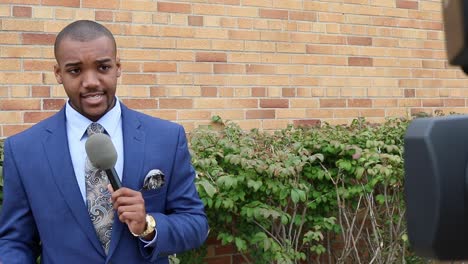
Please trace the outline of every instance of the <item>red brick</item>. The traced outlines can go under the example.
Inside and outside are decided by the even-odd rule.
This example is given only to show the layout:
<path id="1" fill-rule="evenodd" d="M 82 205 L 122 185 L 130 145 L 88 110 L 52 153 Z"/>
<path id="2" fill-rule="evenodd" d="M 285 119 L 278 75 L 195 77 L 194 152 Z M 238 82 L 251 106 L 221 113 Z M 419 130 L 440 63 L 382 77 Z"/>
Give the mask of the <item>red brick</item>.
<path id="1" fill-rule="evenodd" d="M 259 40 L 261 35 L 260 36 L 260 32 L 255 31 L 239 30 L 230 30 L 228 31 L 229 39 L 234 40 Z"/>
<path id="2" fill-rule="evenodd" d="M 254 87 L 253 89 L 252 87 L 252 92 L 251 92 L 253 97 L 265 97 L 266 95 L 266 88 L 262 87 Z"/>
<path id="3" fill-rule="evenodd" d="M 22 33 L 23 39 L 23 44 L 30 45 L 53 45 L 55 41 L 56 35 L 54 34 L 50 34 L 30 33 Z"/>
<path id="4" fill-rule="evenodd" d="M 248 64 L 246 68 L 246 72 L 249 74 L 275 74 L 276 72 L 276 68 L 275 66 L 267 65 L 262 65 Z"/>
<path id="5" fill-rule="evenodd" d="M 418 9 L 418 3 L 419 2 L 415 1 L 397 0 L 396 2 L 396 6 L 397 8 L 410 9 Z"/>
<path id="6" fill-rule="evenodd" d="M 66 101 L 65 99 L 44 99 L 43 102 L 43 107 L 41 107 L 45 110 L 57 110 L 61 109 L 64 105 Z"/>
<path id="7" fill-rule="evenodd" d="M 247 110 L 246 115 L 246 119 L 275 119 L 275 110 Z"/>
<path id="8" fill-rule="evenodd" d="M 245 66 L 240 64 L 215 64 L 214 67 L 214 73 L 241 73 L 241 74 L 246 72 Z"/>
<path id="9" fill-rule="evenodd" d="M 159 104 L 160 104 L 159 107 L 161 109 L 189 109 L 193 108 L 193 100 L 191 99 L 169 99 L 161 98 Z"/>
<path id="10" fill-rule="evenodd" d="M 3 125 L 3 137 L 7 137 L 12 136 L 25 130 L 31 127 L 33 125 Z"/>
<path id="11" fill-rule="evenodd" d="M 122 84 L 136 85 L 139 84 L 155 84 L 157 79 L 157 76 L 154 74 L 125 74 L 121 77 L 122 81 Z"/>
<path id="12" fill-rule="evenodd" d="M 32 9 L 31 7 L 17 6 L 13 6 L 13 16 L 16 17 L 29 17 L 29 19 L 32 15 Z"/>
<path id="13" fill-rule="evenodd" d="M 204 25 L 204 21 L 203 16 L 189 16 L 188 19 L 188 24 L 191 26 L 202 26 Z"/>
<path id="14" fill-rule="evenodd" d="M 287 99 L 261 99 L 260 102 L 260 107 L 263 108 L 288 108 L 289 106 L 289 100 Z"/>
<path id="15" fill-rule="evenodd" d="M 422 102 L 422 106 L 425 107 L 442 107 L 443 105 L 443 100 L 441 99 L 423 99 Z"/>
<path id="16" fill-rule="evenodd" d="M 118 22 L 132 22 L 132 13 L 130 12 L 117 12 L 115 15 L 115 21 Z"/>
<path id="17" fill-rule="evenodd" d="M 201 87 L 201 95 L 205 97 L 216 97 L 217 95 L 217 88 L 215 87 Z"/>
<path id="18" fill-rule="evenodd" d="M 24 123 L 37 123 L 55 114 L 55 112 L 25 112 L 24 115 Z"/>
<path id="19" fill-rule="evenodd" d="M 123 103 L 130 108 L 135 109 L 153 109 L 157 108 L 158 103 L 157 99 L 122 99 Z"/>
<path id="20" fill-rule="evenodd" d="M 220 256 L 222 257 L 207 258 L 204 263 L 209 264 L 231 264 L 231 256 Z"/>
<path id="21" fill-rule="evenodd" d="M 221 245 L 221 241 L 216 238 L 216 236 L 212 236 L 210 235 L 207 239 L 205 243 L 208 245 Z"/>
<path id="22" fill-rule="evenodd" d="M 289 13 L 289 19 L 292 20 L 313 21 L 317 21 L 317 13 L 315 12 L 306 12 L 292 11 L 290 12 Z"/>
<path id="23" fill-rule="evenodd" d="M 445 107 L 464 107 L 465 105 L 465 99 L 444 99 L 443 102 Z"/>
<path id="24" fill-rule="evenodd" d="M 53 70 L 55 63 L 54 61 L 34 60 L 24 60 L 23 63 L 23 67 L 25 71 L 49 71 Z"/>
<path id="25" fill-rule="evenodd" d="M 289 12 L 284 10 L 265 9 L 260 9 L 259 12 L 260 17 L 264 18 L 279 19 L 288 19 L 288 16 Z"/>
<path id="26" fill-rule="evenodd" d="M 348 45 L 353 45 L 368 46 L 372 46 L 372 38 L 370 37 L 347 37 L 347 41 Z"/>
<path id="27" fill-rule="evenodd" d="M 282 88 L 282 96 L 285 97 L 295 97 L 296 95 L 296 89 L 294 88 Z"/>
<path id="28" fill-rule="evenodd" d="M 7 99 L 3 100 L 0 100 L 0 110 L 40 110 L 40 100 L 38 99 Z"/>
<path id="29" fill-rule="evenodd" d="M 113 21 L 113 12 L 109 11 L 96 11 L 95 14 L 95 19 L 98 21 Z"/>
<path id="30" fill-rule="evenodd" d="M 372 107 L 372 100 L 370 99 L 348 99 L 348 107 Z"/>
<path id="31" fill-rule="evenodd" d="M 0 3 L 5 4 L 15 4 L 32 5 L 39 5 L 41 2 L 41 0 L 0 0 Z"/>
<path id="32" fill-rule="evenodd" d="M 74 7 L 80 7 L 80 0 L 42 0 L 42 5 L 53 6 L 57 6 Z"/>
<path id="33" fill-rule="evenodd" d="M 240 5 L 240 0 L 211 0 L 207 2 L 210 2 L 208 3 L 216 4 L 233 5 Z"/>
<path id="34" fill-rule="evenodd" d="M 110 9 L 119 9 L 120 2 L 118 1 L 120 0 L 108 0 L 104 1 L 88 0 L 82 0 L 82 7 L 87 8 L 91 8 Z"/>
<path id="35" fill-rule="evenodd" d="M 50 97 L 50 86 L 32 86 L 32 97 Z"/>
<path id="36" fill-rule="evenodd" d="M 404 92 L 404 96 L 407 97 L 415 97 L 415 89 L 405 89 Z"/>
<path id="37" fill-rule="evenodd" d="M 159 12 L 179 13 L 190 13 L 192 12 L 191 5 L 189 4 L 176 3 L 164 2 L 158 2 L 157 4 L 157 8 Z"/>
<path id="38" fill-rule="evenodd" d="M 226 53 L 222 53 L 206 52 L 200 52 L 196 53 L 196 61 L 199 62 L 225 62 L 227 61 L 227 57 Z"/>
<path id="39" fill-rule="evenodd" d="M 177 70 L 177 65 L 174 63 L 170 63 L 148 62 L 143 64 L 144 72 L 176 72 Z"/>
<path id="40" fill-rule="evenodd" d="M 305 126 L 320 126 L 321 124 L 321 120 L 319 119 L 303 119 L 299 120 L 294 120 L 293 122 L 294 126 L 302 127 Z"/>
<path id="41" fill-rule="evenodd" d="M 346 39 L 344 36 L 326 35 L 319 35 L 319 43 L 324 44 L 344 44 L 346 43 Z"/>
<path id="42" fill-rule="evenodd" d="M 351 66 L 373 66 L 373 60 L 372 58 L 364 57 L 348 57 L 348 65 Z"/>
<path id="43" fill-rule="evenodd" d="M 344 99 L 320 99 L 320 107 L 322 108 L 339 107 L 339 108 L 346 107 L 346 100 Z"/>
<path id="44" fill-rule="evenodd" d="M 166 96 L 166 87 L 150 87 L 150 96 L 153 97 L 161 97 Z"/>
<path id="45" fill-rule="evenodd" d="M 224 255 L 231 255 L 236 252 L 236 249 L 234 245 L 230 244 L 226 245 L 222 245 L 215 247 L 215 255 L 219 256 Z"/>
<path id="46" fill-rule="evenodd" d="M 235 264 L 243 264 L 256 263 L 253 260 L 249 258 L 248 262 L 244 257 L 244 256 L 240 254 L 237 254 L 232 256 L 232 263 Z"/>

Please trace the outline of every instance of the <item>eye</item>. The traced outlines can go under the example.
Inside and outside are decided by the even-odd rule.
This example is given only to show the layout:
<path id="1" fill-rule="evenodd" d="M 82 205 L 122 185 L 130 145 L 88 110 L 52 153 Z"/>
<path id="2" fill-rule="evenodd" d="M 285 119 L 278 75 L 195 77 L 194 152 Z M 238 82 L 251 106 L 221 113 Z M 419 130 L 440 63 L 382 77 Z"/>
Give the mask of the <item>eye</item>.
<path id="1" fill-rule="evenodd" d="M 78 68 L 71 68 L 67 70 L 67 72 L 73 75 L 76 75 L 80 73 L 80 69 Z"/>
<path id="2" fill-rule="evenodd" d="M 110 68 L 111 70 L 111 66 L 107 65 L 100 65 L 99 68 L 99 70 L 105 72 L 109 70 Z"/>

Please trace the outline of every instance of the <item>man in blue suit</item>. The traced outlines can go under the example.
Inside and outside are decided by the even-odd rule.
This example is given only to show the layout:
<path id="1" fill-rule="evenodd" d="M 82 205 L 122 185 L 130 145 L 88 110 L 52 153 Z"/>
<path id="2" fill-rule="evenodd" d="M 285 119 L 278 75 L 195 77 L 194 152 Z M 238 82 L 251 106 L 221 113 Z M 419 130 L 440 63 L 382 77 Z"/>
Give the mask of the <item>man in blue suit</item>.
<path id="1" fill-rule="evenodd" d="M 137 264 L 142 263 L 168 263 L 168 255 L 198 247 L 206 240 L 208 227 L 203 204 L 199 198 L 194 183 L 195 173 L 191 164 L 184 129 L 180 125 L 148 116 L 131 110 L 118 101 L 115 95 L 118 77 L 121 73 L 121 65 L 117 53 L 114 37 L 105 27 L 92 21 L 81 20 L 68 25 L 58 34 L 54 49 L 57 62 L 54 71 L 58 82 L 62 84 L 69 98 L 68 102 L 58 113 L 23 132 L 7 139 L 4 148 L 4 200 L 0 218 L 0 261 L 4 264 L 33 263 L 40 254 L 42 263 L 90 264 L 113 263 Z M 97 189 L 99 197 L 94 200 L 88 198 L 93 187 L 89 180 L 93 173 L 84 169 L 89 166 L 84 146 L 88 136 L 86 132 L 92 125 L 98 126 L 110 136 L 118 154 L 115 170 L 121 178 L 123 187 L 115 191 L 108 185 Z M 108 228 L 101 232 L 96 223 L 109 216 Z M 150 175 L 157 171 L 156 184 L 144 185 Z M 98 181 L 105 181 L 104 174 L 98 173 L 94 175 Z M 110 205 L 92 207 L 97 200 Z M 92 211 L 102 213 L 93 216 Z"/>

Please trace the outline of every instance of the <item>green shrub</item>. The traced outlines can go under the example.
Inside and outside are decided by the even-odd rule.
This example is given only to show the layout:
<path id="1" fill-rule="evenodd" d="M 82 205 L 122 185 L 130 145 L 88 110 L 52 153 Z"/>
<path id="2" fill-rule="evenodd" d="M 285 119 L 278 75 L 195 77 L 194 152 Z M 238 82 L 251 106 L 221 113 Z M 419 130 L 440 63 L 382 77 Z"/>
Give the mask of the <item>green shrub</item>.
<path id="1" fill-rule="evenodd" d="M 403 184 L 403 136 L 409 121 L 394 119 L 378 125 L 367 124 L 363 119 L 356 119 L 350 126 L 329 126 L 306 128 L 296 128 L 291 126 L 273 133 L 262 132 L 257 130 L 243 131 L 234 123 L 223 125 L 219 118 L 217 129 L 199 127 L 190 134 L 190 149 L 194 166 L 198 174 L 196 181 L 200 196 L 205 204 L 212 235 L 221 240 L 223 244 L 233 243 L 248 263 L 422 263 L 421 259 L 409 253 L 404 221 Z M 206 246 L 198 250 L 185 253 L 171 259 L 171 263 L 203 263 L 203 258 L 206 254 Z M 0 144 L 0 165 L 3 165 L 3 140 Z M 0 189 L 3 184 L 0 174 Z"/>
<path id="2" fill-rule="evenodd" d="M 220 129 L 199 128 L 192 132 L 190 140 L 193 163 L 198 173 L 197 184 L 200 196 L 205 204 L 212 233 L 225 244 L 233 243 L 249 263 L 297 263 L 301 262 L 368 263 L 372 260 L 376 263 L 401 263 L 409 260 L 407 238 L 404 225 L 403 182 L 403 136 L 409 122 L 394 118 L 381 125 L 366 124 L 363 119 L 357 119 L 349 126 L 324 126 L 320 128 L 296 128 L 291 126 L 275 133 L 268 133 L 255 130 L 248 132 L 242 131 L 236 124 L 230 123 Z"/>

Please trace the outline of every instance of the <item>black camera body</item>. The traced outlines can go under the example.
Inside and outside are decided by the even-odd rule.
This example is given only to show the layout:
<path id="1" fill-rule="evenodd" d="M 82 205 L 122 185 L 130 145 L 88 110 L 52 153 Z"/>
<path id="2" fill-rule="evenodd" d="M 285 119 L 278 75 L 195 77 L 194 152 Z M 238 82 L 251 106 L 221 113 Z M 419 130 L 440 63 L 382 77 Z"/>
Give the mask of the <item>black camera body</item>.
<path id="1" fill-rule="evenodd" d="M 421 256 L 445 260 L 455 260 L 468 259 L 468 189 L 466 172 L 468 159 L 468 116 L 459 116 L 413 119 L 407 130 L 405 137 L 405 150 L 404 154 L 405 174 L 406 215 L 409 239 L 414 251 Z"/>
<path id="2" fill-rule="evenodd" d="M 468 115 L 455 115 L 453 116 L 415 119 L 408 127 L 405 137 L 405 151 L 404 155 L 405 173 L 405 192 L 407 209 L 406 216 L 410 243 L 414 251 L 420 256 L 442 260 L 468 260 Z M 450 64 L 460 66 L 463 71 L 468 74 L 468 51 L 467 46 L 468 30 L 468 1 L 456 0 L 443 0 L 443 8 L 444 26 L 448 59 Z"/>
<path id="3" fill-rule="evenodd" d="M 468 25 L 468 20 L 466 15 L 468 14 L 468 3 L 466 3 L 462 0 L 443 0 L 443 10 L 444 28 L 446 43 L 447 57 L 451 65 L 460 65 L 464 71 L 468 65 L 467 33 Z"/>

